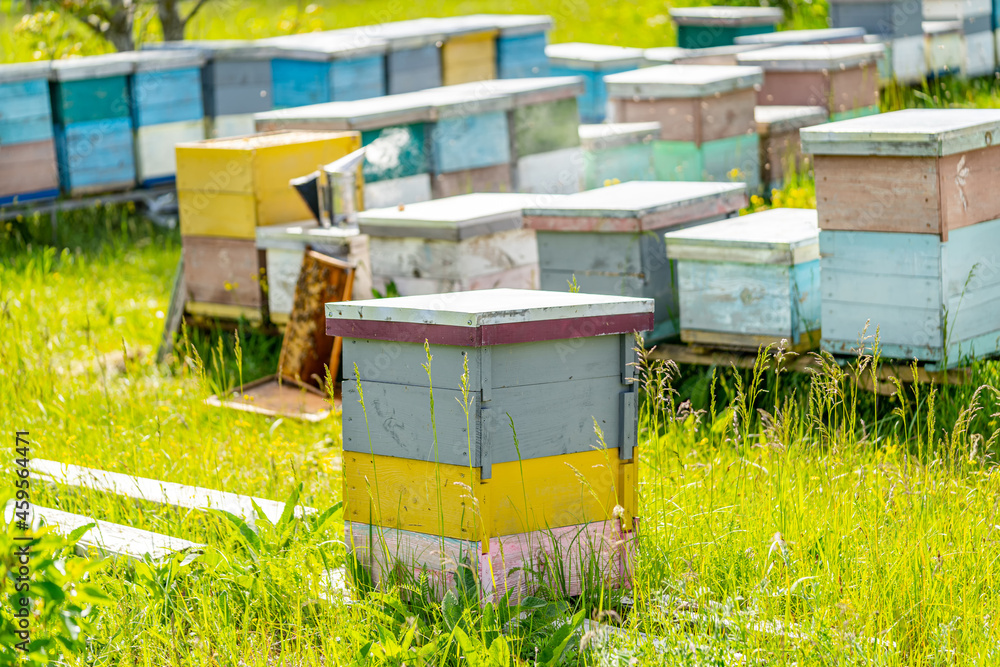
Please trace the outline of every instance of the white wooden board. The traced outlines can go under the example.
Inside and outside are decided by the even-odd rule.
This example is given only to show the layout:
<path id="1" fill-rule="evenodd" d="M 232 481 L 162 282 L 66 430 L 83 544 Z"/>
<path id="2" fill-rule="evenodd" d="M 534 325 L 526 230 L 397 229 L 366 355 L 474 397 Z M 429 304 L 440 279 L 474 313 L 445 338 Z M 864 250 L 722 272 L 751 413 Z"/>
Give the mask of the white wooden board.
<path id="1" fill-rule="evenodd" d="M 702 97 L 748 89 L 763 83 L 764 71 L 758 67 L 715 65 L 673 65 L 668 64 L 604 76 L 609 98 L 631 98 L 635 97 L 659 99 L 670 98 L 689 98 Z"/>

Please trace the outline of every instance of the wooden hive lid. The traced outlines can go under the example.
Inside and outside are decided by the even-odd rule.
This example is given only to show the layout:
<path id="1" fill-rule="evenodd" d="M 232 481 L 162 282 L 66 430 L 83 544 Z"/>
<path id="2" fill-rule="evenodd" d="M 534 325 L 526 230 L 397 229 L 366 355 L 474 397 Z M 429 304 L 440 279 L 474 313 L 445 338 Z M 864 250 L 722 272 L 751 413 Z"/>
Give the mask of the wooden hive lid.
<path id="1" fill-rule="evenodd" d="M 923 156 L 943 156 L 992 146 L 1000 140 L 1000 109 L 909 109 L 857 118 L 800 129 L 803 152 L 820 155 Z"/>
<path id="2" fill-rule="evenodd" d="M 966 19 L 984 16 L 990 16 L 993 11 L 993 3 L 989 0 L 923 0 L 922 17 L 927 20 L 945 20 Z"/>
<path id="3" fill-rule="evenodd" d="M 181 69 L 200 68 L 206 63 L 206 53 L 199 49 L 165 49 L 161 50 L 149 50 L 130 52 L 134 65 L 134 71 L 138 73 L 166 71 Z"/>
<path id="4" fill-rule="evenodd" d="M 320 62 L 359 58 L 386 53 L 388 44 L 384 39 L 374 38 L 361 29 L 360 28 L 313 33 L 305 33 L 258 40 L 259 43 L 274 47 L 276 51 L 273 57 Z"/>
<path id="5" fill-rule="evenodd" d="M 303 126 L 314 125 L 325 129 L 364 130 L 432 121 L 433 110 L 430 100 L 420 93 L 408 93 L 344 102 L 332 102 L 257 113 L 254 118 L 258 124 L 270 123 L 276 126 L 287 125 Z"/>
<path id="6" fill-rule="evenodd" d="M 687 56 L 694 49 L 689 49 L 673 46 L 668 47 L 662 47 L 648 48 L 643 51 L 643 63 L 649 65 L 672 64 L 679 59 Z"/>
<path id="7" fill-rule="evenodd" d="M 752 88 L 763 83 L 763 70 L 758 67 L 715 65 L 662 65 L 604 76 L 609 98 L 641 98 L 652 99 L 704 97 Z"/>
<path id="8" fill-rule="evenodd" d="M 475 347 L 622 334 L 650 330 L 653 325 L 653 303 L 651 299 L 517 289 L 492 289 L 487 290 L 331 303 L 326 304 L 326 334 L 353 338 Z"/>
<path id="9" fill-rule="evenodd" d="M 410 237 L 453 241 L 522 228 L 522 210 L 538 199 L 538 195 L 511 193 L 472 193 L 400 206 L 367 210 L 357 214 L 361 232 L 376 237 Z"/>
<path id="10" fill-rule="evenodd" d="M 256 247 L 264 249 L 300 249 L 305 245 L 336 246 L 342 246 L 349 243 L 352 238 L 360 235 L 359 227 L 321 227 L 313 219 L 291 223 L 256 227 Z"/>
<path id="11" fill-rule="evenodd" d="M 551 16 L 545 15 L 505 14 L 481 14 L 477 15 L 469 15 L 469 19 L 480 19 L 487 20 L 499 30 L 500 36 L 511 37 L 534 34 L 551 30 L 555 24 Z"/>
<path id="12" fill-rule="evenodd" d="M 829 113 L 827 107 L 813 106 L 776 105 L 772 106 L 756 106 L 754 112 L 755 120 L 759 134 L 776 134 L 790 131 L 823 123 L 828 119 Z"/>
<path id="13" fill-rule="evenodd" d="M 447 35 L 442 26 L 434 18 L 423 18 L 410 20 L 384 23 L 364 27 L 365 31 L 372 36 L 386 41 L 390 51 L 399 50 L 417 49 L 428 45 L 440 45 L 445 39 Z"/>
<path id="14" fill-rule="evenodd" d="M 661 129 L 660 122 L 636 122 L 634 123 L 613 123 L 587 124 L 579 126 L 579 134 L 583 148 L 587 150 L 604 150 L 624 146 L 650 142 L 658 139 Z"/>
<path id="15" fill-rule="evenodd" d="M 565 76 L 563 77 L 539 77 L 512 79 L 497 79 L 454 85 L 447 88 L 467 90 L 474 95 L 504 95 L 509 96 L 512 108 L 572 98 L 584 94 L 585 88 L 583 76 Z"/>
<path id="16" fill-rule="evenodd" d="M 678 225 L 733 214 L 747 204 L 746 184 L 741 183 L 689 182 L 655 182 L 634 181 L 569 195 L 540 198 L 524 209 L 525 226 L 537 229 L 580 232 L 597 231 L 622 232 L 636 232 Z"/>
<path id="17" fill-rule="evenodd" d="M 581 70 L 596 71 L 609 68 L 616 68 L 637 67 L 642 63 L 643 55 L 643 50 L 638 48 L 629 48 L 610 45 L 572 42 L 568 43 L 551 44 L 546 47 L 545 52 L 551 65 Z"/>
<path id="18" fill-rule="evenodd" d="M 498 28 L 494 22 L 488 21 L 477 17 L 459 16 L 453 16 L 451 17 L 442 17 L 432 19 L 437 28 L 446 34 L 446 39 L 476 34 L 489 34 L 495 36 L 498 32 Z"/>
<path id="19" fill-rule="evenodd" d="M 860 67 L 874 64 L 885 55 L 885 47 L 880 44 L 848 43 L 836 44 L 797 44 L 773 47 L 737 55 L 737 59 L 740 64 L 758 66 L 767 71 L 833 71 Z"/>
<path id="20" fill-rule="evenodd" d="M 72 81 L 119 76 L 125 76 L 134 72 L 134 64 L 131 53 L 125 52 L 52 61 L 51 78 L 57 81 Z"/>
<path id="21" fill-rule="evenodd" d="M 409 93 L 415 99 L 425 101 L 431 109 L 431 119 L 436 120 L 444 118 L 463 117 L 513 109 L 513 95 L 502 90 L 499 86 L 495 86 L 492 81 L 483 81 L 428 89 Z"/>
<path id="22" fill-rule="evenodd" d="M 816 260 L 819 256 L 819 240 L 818 215 L 815 209 L 787 209 L 779 208 L 690 227 L 665 234 L 667 257 L 674 260 L 790 265 Z"/>
<path id="23" fill-rule="evenodd" d="M 921 23 L 924 34 L 929 36 L 934 35 L 941 35 L 949 33 L 962 33 L 962 21 L 958 20 L 938 20 L 936 21 L 925 21 Z"/>
<path id="24" fill-rule="evenodd" d="M 156 42 L 143 44 L 142 50 L 156 50 L 199 49 L 205 53 L 208 61 L 263 61 L 273 59 L 278 49 L 259 40 L 223 39 L 219 40 L 189 40 L 165 42 Z"/>
<path id="25" fill-rule="evenodd" d="M 187 148 L 249 152 L 275 147 L 316 142 L 342 137 L 351 133 L 347 132 L 335 132 L 292 130 L 279 130 L 275 131 L 244 136 L 201 140 L 196 142 L 182 143 L 177 145 Z"/>
<path id="26" fill-rule="evenodd" d="M 803 44 L 816 44 L 846 42 L 861 42 L 867 32 L 861 27 L 839 27 L 833 28 L 783 31 L 750 35 L 737 36 L 734 41 L 738 45 L 765 45 L 769 46 Z"/>
<path id="27" fill-rule="evenodd" d="M 41 79 L 49 79 L 51 74 L 52 66 L 52 61 L 48 60 L 41 61 L 5 64 L 0 64 L 0 83 L 10 83 L 22 81 Z"/>
<path id="28" fill-rule="evenodd" d="M 662 47 L 647 49 L 644 53 L 644 62 L 651 66 L 666 64 L 711 64 L 715 65 L 730 64 L 735 64 L 736 55 L 738 54 L 766 48 L 766 44 L 737 44 L 704 48 L 688 49 L 677 47 Z M 711 59 L 713 63 L 704 63 L 705 59 Z M 716 62 L 720 61 L 725 58 L 730 62 Z"/>
<path id="29" fill-rule="evenodd" d="M 742 26 L 775 25 L 785 18 L 783 12 L 780 8 L 760 7 L 709 6 L 705 7 L 673 8 L 669 11 L 672 20 L 678 25 L 735 27 Z"/>

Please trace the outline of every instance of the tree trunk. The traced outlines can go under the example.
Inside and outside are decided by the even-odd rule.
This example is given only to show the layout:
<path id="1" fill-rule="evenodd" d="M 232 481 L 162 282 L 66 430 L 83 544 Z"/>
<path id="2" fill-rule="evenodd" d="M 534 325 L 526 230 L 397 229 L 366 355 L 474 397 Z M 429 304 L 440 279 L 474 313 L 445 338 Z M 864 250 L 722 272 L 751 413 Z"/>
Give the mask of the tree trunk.
<path id="1" fill-rule="evenodd" d="M 164 41 L 179 41 L 185 38 L 185 29 L 187 20 L 181 17 L 177 0 L 157 0 L 157 9 L 162 28 Z"/>

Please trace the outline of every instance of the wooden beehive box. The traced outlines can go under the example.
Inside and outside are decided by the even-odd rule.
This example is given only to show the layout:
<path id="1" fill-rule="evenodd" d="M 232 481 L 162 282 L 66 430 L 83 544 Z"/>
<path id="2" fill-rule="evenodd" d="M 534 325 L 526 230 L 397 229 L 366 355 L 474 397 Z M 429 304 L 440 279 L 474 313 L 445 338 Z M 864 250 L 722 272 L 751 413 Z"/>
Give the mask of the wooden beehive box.
<path id="1" fill-rule="evenodd" d="M 782 10 L 778 8 L 762 7 L 709 6 L 705 7 L 671 8 L 670 15 L 677 27 L 678 46 L 691 49 L 733 45 L 736 37 L 774 32 L 778 23 L 785 19 Z"/>
<path id="2" fill-rule="evenodd" d="M 655 302 L 655 326 L 647 336 L 647 341 L 654 342 L 678 335 L 676 270 L 664 251 L 663 235 L 671 229 L 708 222 L 736 215 L 748 202 L 744 183 L 680 183 L 635 181 L 538 202 L 524 210 L 524 226 L 536 231 L 542 290 L 565 291 L 574 279 L 582 291 L 588 293 L 652 298 Z"/>
<path id="3" fill-rule="evenodd" d="M 398 550 L 393 555 L 405 567 L 445 574 L 437 583 L 447 586 L 460 564 L 459 553 L 468 554 L 485 590 L 518 588 L 524 579 L 511 571 L 533 560 L 533 551 L 555 534 L 567 571 L 581 562 L 568 556 L 580 534 L 598 536 L 630 530 L 636 511 L 636 388 L 634 384 L 634 332 L 652 327 L 652 303 L 648 300 L 578 294 L 501 289 L 474 293 L 456 293 L 327 304 L 327 334 L 344 336 L 344 367 L 357 381 L 344 383 L 344 494 L 348 549 L 370 568 L 380 564 L 372 555 L 384 529 Z M 580 591 L 580 573 L 566 572 L 549 583 Z M 606 562 L 606 543 L 598 538 L 584 553 Z M 452 561 L 442 564 L 441 553 L 428 545 L 428 537 L 442 545 Z M 460 404 L 463 368 L 467 367 L 468 402 Z M 432 427 L 429 391 L 434 388 L 434 419 Z M 518 543 L 531 539 L 536 547 L 517 547 Z M 603 440 L 595 436 L 595 421 L 603 432 Z M 425 342 L 434 360 L 428 363 Z"/>
<path id="4" fill-rule="evenodd" d="M 761 183 L 770 189 L 780 188 L 783 184 L 786 176 L 793 170 L 797 173 L 801 174 L 808 170 L 808 163 L 802 155 L 799 134 L 801 128 L 825 123 L 829 117 L 826 106 L 775 106 L 758 106 L 755 110 L 755 120 L 760 140 Z"/>
<path id="5" fill-rule="evenodd" d="M 820 229 L 833 230 L 904 232 L 938 235 L 943 241 L 955 229 L 1000 218 L 1000 191 L 994 186 L 1000 170 L 1000 147 L 994 144 L 1000 133 L 1000 109 L 911 109 L 827 124 L 800 130 L 803 152 L 813 154 Z"/>
<path id="6" fill-rule="evenodd" d="M 649 122 L 645 123 L 608 123 L 584 125 L 579 126 L 579 133 L 584 154 L 584 189 L 593 189 L 613 182 L 650 181 L 655 179 L 653 144 L 660 134 L 660 123 Z"/>
<path id="7" fill-rule="evenodd" d="M 759 184 L 759 144 L 754 117 L 756 94 L 754 87 L 763 83 L 763 73 L 760 68 L 698 65 L 662 65 L 606 77 L 612 122 L 660 122 L 660 137 L 653 147 L 658 180 L 699 180 L 732 181 L 734 173 L 755 192 Z"/>
<path id="8" fill-rule="evenodd" d="M 759 50 L 768 47 L 762 44 L 755 44 L 751 45 L 738 45 L 714 47 L 699 49 L 685 49 L 678 47 L 659 47 L 644 50 L 644 65 L 649 66 L 655 66 L 667 64 L 702 65 L 717 65 L 734 66 L 738 64 L 736 58 L 738 54 Z"/>
<path id="9" fill-rule="evenodd" d="M 496 40 L 497 58 L 497 79 L 512 79 L 549 76 L 549 62 L 545 51 L 548 44 L 548 32 L 553 28 L 553 21 L 551 17 L 543 15 L 529 15 L 498 14 L 485 16 L 498 27 L 499 33 Z"/>
<path id="10" fill-rule="evenodd" d="M 136 183 L 133 135 L 128 87 L 128 77 L 135 69 L 130 54 L 113 54 L 101 56 L 53 61 L 51 99 L 61 186 L 66 194 L 79 195 L 130 188 Z"/>
<path id="11" fill-rule="evenodd" d="M 307 33 L 260 40 L 277 49 L 271 64 L 274 90 L 274 108 L 284 108 L 336 101 L 347 101 L 383 96 L 386 92 L 385 54 L 387 46 L 384 41 L 373 38 L 359 28 L 321 33 Z"/>
<path id="12" fill-rule="evenodd" d="M 735 38 L 735 45 L 759 45 L 770 47 L 788 45 L 854 43 L 863 43 L 866 32 L 863 27 L 836 27 L 838 28 L 790 30 L 742 36 Z"/>
<path id="13" fill-rule="evenodd" d="M 49 87 L 51 61 L 0 65 L 0 155 L 0 205 L 21 202 L 51 199 L 58 195 L 59 185 Z"/>
<path id="14" fill-rule="evenodd" d="M 200 236 L 183 236 L 183 251 L 184 273 L 187 303 L 186 308 L 190 313 L 227 319 L 238 319 L 241 315 L 253 321 L 259 321 L 265 300 L 262 288 L 262 280 L 265 270 L 263 253 L 259 252 L 253 239 Z"/>
<path id="15" fill-rule="evenodd" d="M 270 320 L 277 324 L 286 324 L 293 307 L 296 287 L 306 250 L 310 249 L 327 256 L 347 262 L 354 267 L 352 298 L 359 300 L 372 298 L 371 264 L 368 240 L 356 227 L 320 227 L 314 220 L 294 223 L 256 228 L 256 247 L 265 253 L 265 291 Z"/>
<path id="16" fill-rule="evenodd" d="M 836 28 L 862 27 L 867 31 L 866 41 L 870 38 L 881 41 L 887 49 L 885 61 L 887 65 L 886 79 L 894 78 L 903 83 L 920 82 L 927 75 L 924 51 L 924 34 L 921 24 L 922 19 L 919 5 L 905 0 L 830 0 L 829 11 L 831 25 Z"/>
<path id="17" fill-rule="evenodd" d="M 141 51 L 132 53 L 135 69 L 129 83 L 132 119 L 135 130 L 135 153 L 137 180 L 144 187 L 173 182 L 176 174 L 175 144 L 204 140 L 205 134 L 204 110 L 201 83 L 201 70 L 205 62 L 205 56 L 200 50 L 182 50 Z"/>
<path id="18" fill-rule="evenodd" d="M 765 73 L 763 84 L 757 94 L 758 105 L 825 106 L 834 121 L 878 112 L 879 87 L 878 60 L 884 57 L 884 47 L 879 44 L 805 44 L 781 46 L 739 55 L 738 60 L 741 64 L 760 67 Z"/>
<path id="19" fill-rule="evenodd" d="M 289 180 L 306 175 L 317 168 L 360 148 L 360 138 L 358 132 L 326 132 L 278 131 L 247 137 L 209 140 L 177 146 L 177 182 L 181 232 L 184 236 L 211 236 L 254 240 L 256 227 L 308 219 L 311 213 L 299 195 L 289 184 Z"/>
<path id="20" fill-rule="evenodd" d="M 426 18 L 413 20 L 385 23 L 375 26 L 371 26 L 369 31 L 372 36 L 387 41 L 386 66 L 387 94 L 393 95 L 442 86 L 441 46 L 447 36 L 435 19 Z"/>
<path id="21" fill-rule="evenodd" d="M 522 229 L 522 208 L 532 200 L 529 196 L 510 193 L 478 193 L 445 198 L 406 206 L 363 211 L 358 215 L 361 232 L 369 236 L 374 287 L 384 294 L 390 281 L 403 296 L 443 292 L 477 290 L 501 287 L 537 289 L 539 284 L 538 252 L 533 231 Z"/>
<path id="22" fill-rule="evenodd" d="M 1000 148 L 993 143 L 1000 130 L 1000 109 L 920 110 L 882 114 L 801 130 L 804 151 L 814 154 L 822 261 L 823 309 L 823 347 L 842 354 L 859 345 L 858 336 L 867 321 L 880 328 L 883 356 L 955 365 L 966 355 L 980 356 L 995 350 L 1000 324 L 993 300 L 999 286 L 995 271 L 990 271 L 1000 232 L 1000 198 L 995 184 L 1000 168 Z M 847 193 L 867 192 L 862 199 Z"/>
<path id="23" fill-rule="evenodd" d="M 666 255 L 677 265 L 681 338 L 684 342 L 700 345 L 752 349 L 786 340 L 785 349 L 808 350 L 818 347 L 820 332 L 820 286 L 819 235 L 816 211 L 807 209 L 773 209 L 696 226 L 665 234 Z"/>
<path id="24" fill-rule="evenodd" d="M 339 102 L 280 110 L 257 115 L 257 131 L 267 131 L 296 129 L 332 131 L 356 130 L 361 132 L 362 145 L 369 147 L 363 166 L 365 205 L 370 208 L 413 203 L 430 199 L 432 195 L 432 181 L 430 171 L 430 133 L 432 129 L 433 107 L 424 93 L 409 93 L 349 102 Z"/>
<path id="25" fill-rule="evenodd" d="M 499 31 L 496 27 L 480 21 L 469 21 L 462 17 L 437 18 L 436 23 L 446 36 L 441 49 L 442 73 L 442 82 L 445 86 L 493 79 L 497 78 L 497 61 L 496 40 Z"/>
<path id="26" fill-rule="evenodd" d="M 605 121 L 608 98 L 603 78 L 605 75 L 637 69 L 643 61 L 643 51 L 639 49 L 598 44 L 576 43 L 562 43 L 547 46 L 546 51 L 550 65 L 550 73 L 554 76 L 580 76 L 584 77 L 585 91 L 577 98 L 581 123 L 599 123 Z"/>
<path id="27" fill-rule="evenodd" d="M 961 21 L 951 20 L 949 21 L 926 21 L 922 23 L 925 37 L 926 73 L 929 78 L 961 73 L 964 57 L 964 47 Z"/>

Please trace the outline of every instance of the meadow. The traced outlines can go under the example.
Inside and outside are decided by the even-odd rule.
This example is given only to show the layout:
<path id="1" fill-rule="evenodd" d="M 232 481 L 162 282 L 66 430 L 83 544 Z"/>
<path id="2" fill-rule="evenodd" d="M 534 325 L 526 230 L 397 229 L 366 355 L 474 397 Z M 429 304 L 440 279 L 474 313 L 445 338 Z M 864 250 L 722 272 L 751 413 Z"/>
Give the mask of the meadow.
<path id="1" fill-rule="evenodd" d="M 354 590 L 351 602 L 330 595 L 320 573 L 344 564 L 339 417 L 313 424 L 222 410 L 204 405 L 206 396 L 273 372 L 279 341 L 248 328 L 185 331 L 168 363 L 154 361 L 180 251 L 179 234 L 152 226 L 126 205 L 64 214 L 54 243 L 46 218 L 25 218 L 0 226 L 0 423 L 12 451 L 14 430 L 28 431 L 34 457 L 309 505 L 321 515 L 264 527 L 256 537 L 227 518 L 35 483 L 33 502 L 204 543 L 207 553 L 158 564 L 70 557 L 68 540 L 45 534 L 35 544 L 35 661 L 82 665 L 582 664 L 759 665 L 995 665 L 1000 657 L 1000 467 L 1000 367 L 994 362 L 975 363 L 963 385 L 901 385 L 891 397 L 870 390 L 880 358 L 860 355 L 845 369 L 824 358 L 806 375 L 784 370 L 784 350 L 762 350 L 756 369 L 679 367 L 650 359 L 643 362 L 639 493 L 641 521 L 629 592 L 590 586 L 583 596 L 568 600 L 545 588 L 532 598 L 483 603 L 465 586 L 438 603 L 421 582 L 402 577 L 382 591 Z M 442 11 L 437 3 L 360 1 L 330 5 L 212 4 L 192 26 L 191 36 L 245 37 L 407 18 Z M 556 20 L 555 41 L 586 40 L 650 46 L 673 41 L 665 5 L 653 3 L 512 2 L 503 11 L 551 12 Z M 990 106 L 997 92 L 996 81 L 944 82 L 886 92 L 882 106 Z M 0 607 L 0 665 L 17 663 L 11 633 L 13 524 L 0 537 L 7 607 Z M 0 14 L 1 60 L 38 49 L 10 16 Z M 805 175 L 755 205 L 814 206 L 810 177 Z M 87 54 L 102 46 L 55 18 L 49 43 Z M 448 13 L 486 11 L 496 4 L 472 1 L 448 4 Z M 816 16 L 799 14 L 793 24 L 815 25 Z M 15 487 L 3 482 L 0 501 L 6 502 Z"/>

